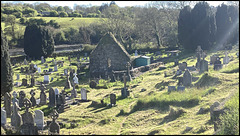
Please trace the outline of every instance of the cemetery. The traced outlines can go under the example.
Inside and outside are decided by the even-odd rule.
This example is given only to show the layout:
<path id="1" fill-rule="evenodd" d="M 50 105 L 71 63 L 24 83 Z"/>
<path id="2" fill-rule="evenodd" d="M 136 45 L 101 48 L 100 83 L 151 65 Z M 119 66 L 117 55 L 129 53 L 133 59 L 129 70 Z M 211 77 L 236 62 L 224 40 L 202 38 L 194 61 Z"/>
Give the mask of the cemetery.
<path id="1" fill-rule="evenodd" d="M 55 53 L 46 57 L 42 56 L 37 58 L 32 59 L 27 56 L 16 58 L 10 58 L 11 65 L 13 85 L 12 90 L 1 95 L 1 134 L 6 135 L 186 135 L 210 135 L 217 134 L 221 129 L 220 123 L 223 115 L 228 115 L 233 108 L 237 109 L 239 105 L 239 43 L 232 45 L 230 49 L 221 47 L 217 49 L 205 50 L 205 45 L 198 45 L 194 50 L 190 51 L 180 47 L 174 48 L 163 47 L 152 50 L 150 49 L 145 51 L 138 49 L 128 51 L 113 33 L 109 31 L 103 35 L 95 47 L 90 52 L 86 52 L 85 47 L 74 45 L 73 48 L 68 48 L 69 52 L 59 54 Z M 238 113 L 233 119 L 239 118 Z"/>

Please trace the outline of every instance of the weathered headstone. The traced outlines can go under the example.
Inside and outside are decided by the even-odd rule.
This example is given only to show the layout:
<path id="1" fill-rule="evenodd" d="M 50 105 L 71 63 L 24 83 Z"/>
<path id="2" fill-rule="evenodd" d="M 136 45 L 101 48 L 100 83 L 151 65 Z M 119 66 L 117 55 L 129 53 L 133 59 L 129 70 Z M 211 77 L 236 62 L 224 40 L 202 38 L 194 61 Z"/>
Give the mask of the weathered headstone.
<path id="1" fill-rule="evenodd" d="M 44 126 L 44 112 L 40 110 L 36 110 L 34 111 L 35 113 L 34 122 L 35 122 L 37 127 L 38 127 L 39 130 L 42 130 Z"/>
<path id="2" fill-rule="evenodd" d="M 72 87 L 73 85 L 73 89 L 71 91 L 71 98 L 76 98 L 77 96 L 77 91 L 76 91 L 74 83 L 73 83 Z"/>
<path id="3" fill-rule="evenodd" d="M 200 71 L 198 72 L 202 73 L 206 71 L 208 71 L 208 61 L 204 60 L 201 60 L 200 63 Z"/>
<path id="4" fill-rule="evenodd" d="M 16 74 L 17 78 L 16 80 L 19 80 L 20 79 L 20 75 L 18 74 Z"/>
<path id="5" fill-rule="evenodd" d="M 41 73 L 41 68 L 39 66 L 37 69 L 38 73 Z"/>
<path id="6" fill-rule="evenodd" d="M 171 91 L 176 91 L 176 86 L 168 86 L 168 93 L 173 92 Z"/>
<path id="7" fill-rule="evenodd" d="M 22 83 L 21 86 L 27 86 L 28 84 L 27 83 L 27 79 L 23 78 L 25 79 L 22 79 Z"/>
<path id="8" fill-rule="evenodd" d="M 72 88 L 71 84 L 69 80 L 69 76 L 67 74 L 67 79 L 65 87 L 65 89 L 69 89 Z"/>
<path id="9" fill-rule="evenodd" d="M 178 66 L 181 71 L 184 71 L 186 69 L 187 65 L 187 63 L 185 62 L 181 63 L 180 62 Z"/>
<path id="10" fill-rule="evenodd" d="M 58 68 L 56 64 L 54 67 L 54 70 L 55 72 L 58 71 Z"/>
<path id="11" fill-rule="evenodd" d="M 214 64 L 214 70 L 218 70 L 222 68 L 222 64 L 221 63 L 220 58 L 217 58 L 217 59 Z"/>
<path id="12" fill-rule="evenodd" d="M 34 75 L 32 75 L 31 82 L 30 86 L 32 87 L 35 86 L 35 82 Z"/>
<path id="13" fill-rule="evenodd" d="M 87 100 L 87 90 L 85 88 L 81 88 L 81 100 Z"/>
<path id="14" fill-rule="evenodd" d="M 135 50 L 135 56 L 138 56 L 138 52 L 139 51 Z"/>
<path id="15" fill-rule="evenodd" d="M 192 76 L 188 69 L 186 70 L 185 71 L 183 75 L 183 85 L 186 86 L 191 86 L 192 82 Z"/>
<path id="16" fill-rule="evenodd" d="M 7 117 L 8 118 L 12 117 L 11 116 L 12 109 L 11 108 L 11 96 L 7 91 L 4 96 L 4 106 L 6 111 Z"/>
<path id="17" fill-rule="evenodd" d="M 220 105 L 220 103 L 218 102 L 214 102 L 210 107 L 210 120 L 213 120 L 214 118 L 213 113 L 214 109 Z"/>
<path id="18" fill-rule="evenodd" d="M 34 117 L 32 113 L 30 111 L 29 113 L 29 108 L 33 107 L 32 106 L 32 104 L 30 100 L 26 98 L 24 100 L 24 106 L 26 109 L 25 113 L 21 115 L 23 116 L 22 117 L 23 125 L 21 125 L 20 130 L 21 135 L 38 135 L 38 129 L 35 125 L 34 121 Z"/>
<path id="19" fill-rule="evenodd" d="M 13 98 L 12 103 L 14 104 L 16 101 L 19 105 L 19 100 L 17 98 L 17 94 L 15 90 L 12 94 Z"/>
<path id="20" fill-rule="evenodd" d="M 210 56 L 210 64 L 214 64 L 217 59 L 218 56 L 214 54 L 215 55 Z"/>
<path id="21" fill-rule="evenodd" d="M 223 59 L 223 64 L 228 64 L 230 59 L 229 59 L 227 51 L 225 51 L 225 57 Z"/>
<path id="22" fill-rule="evenodd" d="M 36 100 L 34 96 L 35 95 L 35 91 L 33 90 L 31 90 L 30 93 L 31 96 L 30 100 L 32 104 L 32 107 L 36 106 Z"/>
<path id="23" fill-rule="evenodd" d="M 20 91 L 19 94 L 19 107 L 23 107 L 24 106 L 23 101 L 24 103 L 24 97 L 25 99 L 26 95 L 24 91 Z"/>
<path id="24" fill-rule="evenodd" d="M 111 105 L 116 105 L 116 95 L 114 94 L 110 94 L 110 101 Z"/>
<path id="25" fill-rule="evenodd" d="M 68 74 L 68 70 L 66 69 L 64 69 L 64 75 L 67 75 Z"/>
<path id="26" fill-rule="evenodd" d="M 55 95 L 59 95 L 59 89 L 57 88 L 55 88 Z"/>
<path id="27" fill-rule="evenodd" d="M 50 87 L 49 92 L 49 107 L 54 107 L 56 103 L 56 97 L 55 99 L 56 95 L 55 97 L 55 92 L 52 87 L 51 89 Z"/>
<path id="28" fill-rule="evenodd" d="M 43 83 L 45 84 L 49 84 L 50 83 L 49 76 L 50 75 L 44 75 L 44 79 Z"/>
<path id="29" fill-rule="evenodd" d="M 18 111 L 21 109 L 16 101 L 13 106 L 13 113 L 11 117 L 11 125 L 17 128 L 21 126 L 23 122 L 22 119 L 22 117 Z"/>
<path id="30" fill-rule="evenodd" d="M 55 133 L 59 134 L 60 128 L 59 124 L 56 122 L 56 120 L 58 117 L 59 116 L 57 111 L 55 110 L 53 110 L 53 112 L 51 114 L 52 121 L 49 126 L 49 131 L 51 136 L 51 134 L 57 134 Z"/>
<path id="31" fill-rule="evenodd" d="M 196 54 L 197 58 L 196 68 L 198 68 L 199 70 L 200 66 L 200 62 L 202 55 L 203 49 L 202 51 L 201 46 L 198 46 L 196 50 Z"/>
<path id="32" fill-rule="evenodd" d="M 78 74 L 74 73 L 74 77 L 73 80 L 74 84 L 79 84 L 78 81 L 78 79 L 76 75 Z"/>
<path id="33" fill-rule="evenodd" d="M 1 110 L 1 125 L 5 125 L 6 123 L 6 117 L 7 119 L 6 115 L 6 112 L 2 107 Z"/>
<path id="34" fill-rule="evenodd" d="M 41 60 L 42 65 L 44 62 L 44 57 L 42 55 Z"/>
<path id="35" fill-rule="evenodd" d="M 45 94 L 44 90 L 41 90 L 40 97 L 40 101 L 39 105 L 45 105 L 47 102 L 46 98 L 46 94 Z"/>

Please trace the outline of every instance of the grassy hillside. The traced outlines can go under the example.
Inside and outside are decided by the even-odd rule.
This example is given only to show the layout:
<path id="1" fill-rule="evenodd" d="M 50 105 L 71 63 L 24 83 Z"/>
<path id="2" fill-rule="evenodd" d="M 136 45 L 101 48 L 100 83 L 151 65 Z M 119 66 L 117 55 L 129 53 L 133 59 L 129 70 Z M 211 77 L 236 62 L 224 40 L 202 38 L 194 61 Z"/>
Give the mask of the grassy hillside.
<path id="1" fill-rule="evenodd" d="M 192 134 L 210 135 L 214 133 L 214 126 L 210 119 L 209 107 L 216 101 L 223 102 L 227 97 L 232 97 L 226 104 L 227 107 L 239 108 L 239 94 L 235 95 L 239 90 L 239 59 L 235 54 L 240 50 L 235 47 L 230 52 L 229 56 L 233 56 L 233 60 L 228 64 L 224 66 L 222 70 L 218 71 L 214 71 L 212 65 L 209 66 L 209 72 L 201 74 L 195 73 L 191 73 L 198 79 L 193 82 L 193 87 L 186 88 L 184 92 L 167 92 L 168 85 L 177 85 L 177 79 L 173 79 L 173 69 L 177 69 L 177 67 L 173 67 L 173 62 L 166 62 L 167 69 L 163 70 L 154 69 L 143 74 L 132 81 L 127 83 L 127 85 L 131 91 L 129 97 L 124 99 L 121 98 L 121 88 L 123 87 L 123 83 L 119 82 L 110 83 L 102 79 L 99 86 L 104 86 L 109 88 L 107 89 L 90 89 L 88 83 L 88 78 L 83 76 L 80 82 L 77 99 L 81 99 L 80 88 L 84 87 L 89 91 L 87 97 L 91 101 L 87 102 L 83 102 L 78 105 L 71 105 L 69 109 L 59 115 L 58 121 L 64 123 L 60 130 L 60 134 L 73 134 L 88 135 L 92 134 L 107 135 L 117 135 L 121 134 L 130 135 L 145 135 L 149 134 L 162 135 L 176 135 L 185 134 L 194 135 Z M 52 86 L 55 90 L 56 86 L 60 91 L 64 88 L 66 77 L 59 78 L 56 73 L 63 74 L 63 69 L 69 67 L 69 62 L 67 61 L 67 57 L 58 57 L 57 60 L 65 60 L 64 67 L 60 68 L 58 72 L 51 74 L 49 78 L 54 77 L 54 80 L 47 86 L 48 90 Z M 115 93 L 117 97 L 117 106 L 111 107 L 107 106 L 103 106 L 99 103 L 102 98 L 111 93 Z M 186 61 L 189 67 L 196 64 L 196 58 L 191 54 L 187 54 L 182 53 L 178 58 L 180 63 Z M 26 93 L 28 98 L 30 98 L 30 90 L 34 88 L 36 92 L 35 98 L 39 98 L 40 94 L 39 85 L 32 88 L 19 87 L 12 89 L 19 93 L 23 89 Z M 14 74 L 13 78 L 16 83 L 16 73 L 20 73 L 20 79 L 26 77 L 20 71 L 20 67 L 13 67 Z M 52 120 L 47 116 L 52 109 L 48 109 L 47 106 L 37 107 L 45 111 L 45 120 Z M 197 114 L 197 113 L 201 107 L 207 109 L 204 114 Z M 40 64 L 40 59 L 39 61 L 35 61 L 43 70 L 47 68 Z M 109 96 L 104 99 L 104 103 L 110 103 L 110 99 Z M 36 81 L 43 81 L 43 77 L 36 76 Z M 217 53 L 224 57 L 224 51 L 218 51 Z M 72 58 L 72 63 L 76 63 L 76 58 Z M 210 54 L 209 53 L 206 58 L 209 62 Z M 164 77 L 164 72 L 167 72 L 168 77 Z M 82 73 L 88 73 L 86 68 Z M 47 58 L 47 62 L 53 59 L 51 58 Z M 71 67 L 76 69 L 76 66 L 70 66 Z M 7 122 L 11 122 L 9 118 Z M 146 90 L 142 90 L 144 87 Z M 37 109 L 31 109 L 32 111 Z M 65 91 L 70 92 L 70 90 Z M 188 127 L 191 129 L 186 129 Z"/>

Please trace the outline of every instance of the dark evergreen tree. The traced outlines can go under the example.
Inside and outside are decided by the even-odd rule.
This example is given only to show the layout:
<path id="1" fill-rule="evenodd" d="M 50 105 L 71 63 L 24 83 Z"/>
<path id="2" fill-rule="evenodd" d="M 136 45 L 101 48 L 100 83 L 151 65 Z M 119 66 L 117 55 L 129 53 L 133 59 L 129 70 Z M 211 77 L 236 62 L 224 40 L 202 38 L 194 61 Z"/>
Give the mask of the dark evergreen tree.
<path id="1" fill-rule="evenodd" d="M 191 12 L 191 16 L 193 25 L 191 37 L 191 45 L 194 50 L 198 47 L 196 46 L 201 46 L 203 50 L 207 50 L 208 49 L 213 45 L 213 40 L 210 38 L 214 37 L 215 32 L 214 27 L 214 20 L 211 16 L 213 15 L 212 11 L 208 3 L 206 2 L 201 2 L 197 3 Z"/>
<path id="2" fill-rule="evenodd" d="M 32 58 L 35 58 L 40 59 L 41 57 L 42 56 L 47 57 L 51 55 L 54 51 L 54 41 L 53 36 L 50 30 L 45 27 L 36 25 L 37 24 L 27 25 L 24 35 L 24 50 L 25 54 Z"/>
<path id="3" fill-rule="evenodd" d="M 190 6 L 186 6 L 180 11 L 178 21 L 178 40 L 181 46 L 185 48 L 186 49 L 191 49 L 191 44 L 190 40 L 192 32 L 192 28 L 191 15 L 191 10 Z"/>
<path id="4" fill-rule="evenodd" d="M 230 26 L 229 30 L 230 34 L 229 41 L 230 44 L 234 44 L 238 42 L 239 40 L 239 7 L 231 5 L 228 8 L 228 15 L 230 19 Z"/>
<path id="5" fill-rule="evenodd" d="M 2 97 L 6 92 L 8 92 L 12 91 L 13 85 L 12 71 L 10 59 L 8 51 L 9 46 L 8 48 L 8 46 L 7 39 L 3 36 L 2 27 L 1 29 L 1 93 Z"/>

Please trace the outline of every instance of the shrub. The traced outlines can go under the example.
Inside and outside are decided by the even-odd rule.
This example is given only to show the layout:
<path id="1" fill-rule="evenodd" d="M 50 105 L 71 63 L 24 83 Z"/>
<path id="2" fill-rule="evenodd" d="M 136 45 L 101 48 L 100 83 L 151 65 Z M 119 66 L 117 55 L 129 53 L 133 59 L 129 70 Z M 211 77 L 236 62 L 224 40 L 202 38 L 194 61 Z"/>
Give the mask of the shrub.
<path id="1" fill-rule="evenodd" d="M 41 56 L 47 57 L 51 55 L 54 51 L 54 41 L 53 36 L 50 30 L 45 27 L 36 25 L 37 24 L 32 24 L 34 25 L 28 25 L 26 28 L 24 35 L 24 50 L 25 54 L 29 56 L 29 57 L 33 57 L 40 60 Z"/>

